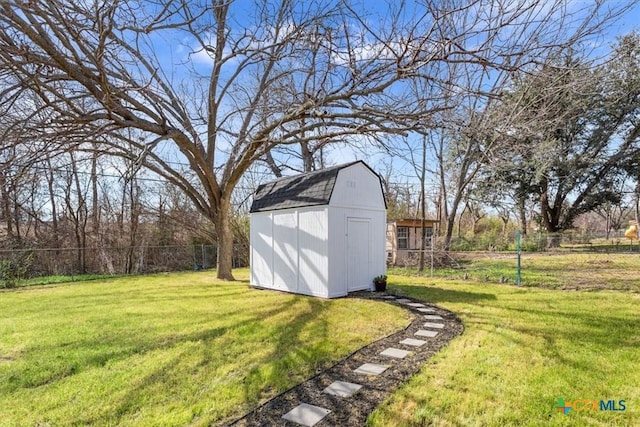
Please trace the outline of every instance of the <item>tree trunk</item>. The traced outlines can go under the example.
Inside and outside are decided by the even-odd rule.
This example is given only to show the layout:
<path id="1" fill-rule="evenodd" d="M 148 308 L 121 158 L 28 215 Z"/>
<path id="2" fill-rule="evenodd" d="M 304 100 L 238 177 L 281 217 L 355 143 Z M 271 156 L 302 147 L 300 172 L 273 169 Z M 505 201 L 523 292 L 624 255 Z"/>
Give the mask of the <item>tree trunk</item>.
<path id="1" fill-rule="evenodd" d="M 510 217 L 509 213 L 508 212 L 504 212 L 501 216 L 500 214 L 500 218 L 502 221 L 502 237 L 506 237 L 507 233 L 508 225 Z"/>
<path id="2" fill-rule="evenodd" d="M 420 190 L 421 204 L 420 208 L 421 214 L 421 224 L 420 233 L 421 241 L 419 246 L 420 250 L 418 271 L 423 273 L 424 269 L 425 236 L 426 236 L 425 230 L 426 206 L 425 184 L 426 176 L 426 136 L 423 136 L 422 155 L 422 161 L 420 175 Z"/>
<path id="3" fill-rule="evenodd" d="M 13 223 L 15 227 L 14 229 L 15 233 L 14 235 L 17 242 L 21 242 L 22 240 L 21 224 L 20 217 L 20 206 L 17 199 L 17 195 L 15 193 L 12 198 L 12 207 Z"/>
<path id="4" fill-rule="evenodd" d="M 49 200 L 51 207 L 51 224 L 52 226 L 51 241 L 50 245 L 57 249 L 60 247 L 57 205 L 55 195 L 55 178 L 53 172 L 53 168 L 50 157 L 47 155 L 46 159 L 47 163 L 47 171 L 46 175 Z M 60 256 L 57 250 L 55 253 L 56 257 Z"/>
<path id="5" fill-rule="evenodd" d="M 136 269 L 135 260 L 135 251 L 139 244 L 138 237 L 141 210 L 140 201 L 140 188 L 137 184 L 137 179 L 134 175 L 130 181 L 128 191 L 130 209 L 129 228 L 128 237 L 129 235 L 126 264 L 127 274 L 137 273 L 141 272 L 139 268 Z"/>
<path id="6" fill-rule="evenodd" d="M 522 236 L 527 236 L 527 226 L 526 209 L 525 205 L 526 201 L 523 195 L 518 195 L 517 206 L 519 220 Z"/>
<path id="7" fill-rule="evenodd" d="M 7 236 L 10 241 L 13 239 L 14 235 L 13 228 L 13 224 L 11 210 L 11 201 L 10 196 L 7 185 L 5 177 L 3 173 L 0 177 L 0 187 L 2 204 L 3 216 L 6 222 Z"/>
<path id="8" fill-rule="evenodd" d="M 444 241 L 444 250 L 447 251 L 449 250 L 453 234 L 453 231 L 460 201 L 460 197 L 456 197 L 453 201 L 447 217 L 446 218 L 446 231 Z"/>
<path id="9" fill-rule="evenodd" d="M 310 172 L 314 170 L 315 163 L 313 157 L 313 153 L 310 151 L 308 142 L 300 142 L 301 153 L 303 164 L 304 172 Z"/>
<path id="10" fill-rule="evenodd" d="M 276 177 L 276 178 L 280 178 L 284 175 L 282 175 L 282 171 L 277 165 L 271 153 L 271 151 L 267 151 L 265 155 L 265 161 L 269 167 Z"/>
<path id="11" fill-rule="evenodd" d="M 561 231 L 558 225 L 559 215 L 559 207 L 555 206 L 553 207 L 550 206 L 546 189 L 545 187 L 540 198 L 540 209 L 544 227 L 549 234 L 547 245 L 550 248 L 558 248 L 560 245 L 560 237 L 558 233 Z"/>
<path id="12" fill-rule="evenodd" d="M 92 201 L 91 217 L 92 221 L 92 229 L 93 237 L 96 242 L 99 241 L 98 236 L 100 231 L 99 208 L 98 199 L 99 195 L 98 190 L 97 162 L 98 156 L 97 151 L 93 153 L 91 161 L 91 179 Z"/>
<path id="13" fill-rule="evenodd" d="M 230 210 L 230 201 L 228 197 L 223 197 L 220 202 L 218 209 L 213 219 L 216 231 L 218 247 L 217 250 L 217 278 L 224 280 L 236 280 L 232 274 L 233 246 L 233 234 L 231 225 Z"/>
<path id="14" fill-rule="evenodd" d="M 465 213 L 468 208 L 468 203 L 465 203 L 465 205 L 458 218 L 457 227 L 457 238 L 460 239 L 461 237 L 461 233 L 463 217 Z M 455 216 L 451 216 L 454 218 L 455 218 Z"/>
<path id="15" fill-rule="evenodd" d="M 438 211 L 439 219 L 439 228 L 441 228 L 441 223 L 443 218 L 448 221 L 449 213 L 447 198 L 447 194 L 445 174 L 445 170 L 442 156 L 439 154 L 436 158 L 438 163 L 439 175 L 439 207 Z M 447 234 L 449 237 L 445 242 L 445 250 L 448 250 L 449 244 L 451 239 L 450 237 L 452 232 L 447 225 Z M 440 138 L 440 151 L 437 153 L 442 153 L 442 138 Z"/>
<path id="16" fill-rule="evenodd" d="M 87 232 L 86 228 L 87 224 L 87 216 L 86 195 L 83 193 L 76 161 L 72 153 L 69 153 L 73 176 L 70 178 L 74 181 L 69 185 L 75 185 L 75 189 L 78 199 L 78 206 L 76 210 L 74 228 L 76 237 L 78 256 L 78 274 L 85 274 L 87 270 L 87 259 L 86 250 Z M 69 209 L 73 210 L 70 196 L 69 198 Z"/>

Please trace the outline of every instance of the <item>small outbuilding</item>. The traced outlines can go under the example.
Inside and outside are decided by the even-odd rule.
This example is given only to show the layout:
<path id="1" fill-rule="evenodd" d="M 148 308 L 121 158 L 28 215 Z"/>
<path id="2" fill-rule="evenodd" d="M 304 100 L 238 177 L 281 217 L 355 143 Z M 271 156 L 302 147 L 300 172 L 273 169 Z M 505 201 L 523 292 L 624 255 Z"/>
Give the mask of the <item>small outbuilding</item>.
<path id="1" fill-rule="evenodd" d="M 385 273 L 386 206 L 380 177 L 364 162 L 357 161 L 351 163 L 290 177 L 283 178 L 258 187 L 250 211 L 250 280 L 252 286 L 328 298 L 340 297 L 354 291 L 371 289 L 373 277 Z"/>
<path id="2" fill-rule="evenodd" d="M 425 250 L 431 250 L 433 237 L 437 230 L 439 222 L 433 219 L 424 219 L 424 229 L 422 231 L 423 221 L 419 219 L 403 219 L 387 223 L 387 239 L 386 243 L 387 261 L 387 265 L 402 266 L 406 266 L 417 265 L 421 248 L 421 239 L 423 236 L 425 240 L 424 247 Z"/>

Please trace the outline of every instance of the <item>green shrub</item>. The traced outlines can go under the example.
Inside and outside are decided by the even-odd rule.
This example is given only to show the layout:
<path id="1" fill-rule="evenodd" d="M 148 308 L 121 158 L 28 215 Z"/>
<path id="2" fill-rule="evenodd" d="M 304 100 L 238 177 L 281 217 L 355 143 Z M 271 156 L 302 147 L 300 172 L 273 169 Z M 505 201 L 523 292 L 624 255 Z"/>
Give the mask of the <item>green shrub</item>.
<path id="1" fill-rule="evenodd" d="M 523 236 L 521 240 L 521 250 L 525 252 L 536 252 L 545 251 L 547 247 L 547 240 L 546 235 L 534 235 L 530 236 Z M 516 243 L 515 239 L 510 243 L 509 248 L 511 250 L 516 250 Z"/>
<path id="2" fill-rule="evenodd" d="M 33 259 L 33 252 L 21 252 L 20 254 L 10 259 L 6 259 L 0 260 L 0 288 L 13 288 L 17 286 L 20 281 L 26 277 L 27 273 L 31 267 Z"/>
<path id="3" fill-rule="evenodd" d="M 458 238 L 452 239 L 450 246 L 450 250 L 455 252 L 458 251 L 472 251 L 476 249 L 473 241 L 464 237 L 460 237 Z"/>

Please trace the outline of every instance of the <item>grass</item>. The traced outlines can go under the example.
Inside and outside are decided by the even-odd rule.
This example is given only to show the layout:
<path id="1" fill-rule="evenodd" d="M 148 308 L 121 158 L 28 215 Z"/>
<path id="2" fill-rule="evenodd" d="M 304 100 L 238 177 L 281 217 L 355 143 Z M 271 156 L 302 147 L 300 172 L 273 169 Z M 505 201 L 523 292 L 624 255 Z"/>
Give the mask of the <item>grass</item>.
<path id="1" fill-rule="evenodd" d="M 56 275 L 37 277 L 20 280 L 17 286 L 20 287 L 25 287 L 39 285 L 57 284 L 64 283 L 93 280 L 109 278 L 113 277 L 113 275 L 92 274 L 82 274 L 80 275 Z"/>
<path id="2" fill-rule="evenodd" d="M 354 299 L 324 300 L 274 292 L 253 290 L 247 286 L 247 270 L 233 272 L 245 282 L 221 282 L 214 279 L 212 273 L 181 273 L 106 279 L 87 282 L 0 292 L 0 426 L 115 425 L 200 425 L 221 424 L 241 415 L 265 400 L 313 375 L 353 351 L 406 325 L 409 321 L 405 310 L 378 302 Z"/>
<path id="3" fill-rule="evenodd" d="M 354 350 L 407 324 L 404 310 L 377 302 L 352 299 L 324 300 L 251 289 L 246 284 L 246 271 L 236 272 L 245 282 L 226 283 L 213 280 L 211 273 L 183 273 L 123 278 L 0 292 L 0 425 L 217 425 L 235 418 L 272 396 L 309 377 Z M 640 300 L 637 259 L 617 254 L 611 258 L 590 254 L 524 255 L 523 287 L 488 283 L 486 278 L 513 273 L 515 258 L 469 259 L 467 266 L 476 266 L 468 280 L 416 277 L 413 271 L 395 270 L 389 276 L 389 291 L 440 305 L 458 314 L 465 324 L 465 332 L 437 355 L 369 417 L 370 426 L 521 426 L 581 426 L 640 425 Z M 626 400 L 626 411 L 572 411 L 564 415 L 553 408 L 559 397 L 569 402 L 577 400 Z"/>
<path id="4" fill-rule="evenodd" d="M 623 253 L 523 253 L 521 259 L 521 286 L 557 289 L 591 290 L 599 289 L 640 291 L 640 259 L 637 254 Z M 435 270 L 435 276 L 439 278 L 465 279 L 472 282 L 485 283 L 515 283 L 517 259 L 516 254 L 457 253 L 459 268 L 441 268 Z M 396 268 L 389 270 L 392 274 L 414 276 L 415 269 Z"/>
<path id="5" fill-rule="evenodd" d="M 458 313 L 465 325 L 465 332 L 431 360 L 412 380 L 398 391 L 370 416 L 369 426 L 420 426 L 425 425 L 448 426 L 468 425 L 487 426 L 537 426 L 544 425 L 581 426 L 640 425 L 640 293 L 612 291 L 572 292 L 460 281 L 399 276 L 389 276 L 390 290 L 400 295 L 406 295 L 436 304 Z M 568 401 L 581 399 L 626 401 L 626 412 L 589 411 L 571 411 L 566 416 L 554 409 L 554 403 L 561 397 Z M 566 280 L 563 268 L 570 268 L 571 258 L 561 263 L 558 259 L 549 270 Z"/>
<path id="6" fill-rule="evenodd" d="M 570 244 L 563 242 L 561 250 L 564 249 L 574 252 L 576 251 L 589 252 L 633 252 L 637 253 L 640 252 L 640 246 L 636 240 L 630 240 L 626 238 L 621 238 L 618 237 L 609 239 L 601 238 L 590 239 L 588 243 L 580 243 Z"/>

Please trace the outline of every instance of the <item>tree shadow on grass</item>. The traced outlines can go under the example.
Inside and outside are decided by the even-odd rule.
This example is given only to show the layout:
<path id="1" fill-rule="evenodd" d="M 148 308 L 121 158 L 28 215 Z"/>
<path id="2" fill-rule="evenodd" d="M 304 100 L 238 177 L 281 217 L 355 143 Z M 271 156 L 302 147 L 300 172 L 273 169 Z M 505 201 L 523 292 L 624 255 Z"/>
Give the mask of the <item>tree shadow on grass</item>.
<path id="1" fill-rule="evenodd" d="M 234 357 L 235 352 L 253 348 L 260 350 L 261 341 L 271 350 L 263 354 L 259 351 L 254 354 L 238 353 L 238 357 L 246 358 L 246 365 L 235 369 L 228 374 L 234 379 L 242 393 L 241 399 L 233 406 L 232 413 L 217 413 L 223 418 L 205 420 L 217 425 L 225 420 L 229 421 L 252 409 L 261 402 L 280 393 L 313 375 L 336 358 L 335 350 L 325 343 L 329 336 L 328 322 L 324 316 L 331 302 L 312 297 L 292 295 L 283 299 L 280 294 L 278 299 L 266 299 L 262 306 L 251 309 L 246 317 L 223 327 L 203 329 L 189 334 L 177 334 L 169 340 L 145 348 L 144 352 L 180 345 L 186 342 L 202 342 L 200 365 L 214 368 L 218 366 L 224 370 L 225 358 Z M 172 375 L 173 364 L 163 364 L 148 374 L 127 392 L 125 398 L 119 402 L 116 416 L 123 422 L 139 409 L 130 404 L 146 394 L 146 389 L 154 387 L 159 382 Z M 236 345 L 238 340 L 245 340 L 249 343 Z M 227 351 L 233 354 L 222 355 Z"/>
<path id="2" fill-rule="evenodd" d="M 215 418 L 207 421 L 216 424 L 230 417 L 235 418 L 265 400 L 316 374 L 342 357 L 328 341 L 330 336 L 328 312 L 335 302 L 318 298 L 269 292 L 255 294 L 241 286 L 242 292 L 224 292 L 220 295 L 232 294 L 245 300 L 236 311 L 230 307 L 222 313 L 211 311 L 212 316 L 220 315 L 228 321 L 218 322 L 213 316 L 209 321 L 201 317 L 180 316 L 172 326 L 173 331 L 160 328 L 162 337 L 154 333 L 153 319 L 164 314 L 156 311 L 129 313 L 124 325 L 141 325 L 138 335 L 135 327 L 122 330 L 119 323 L 111 333 L 106 326 L 104 333 L 87 335 L 74 342 L 79 349 L 75 358 L 53 368 L 47 376 L 31 386 L 53 383 L 87 370 L 102 367 L 110 363 L 126 362 L 133 354 L 137 357 L 159 350 L 169 349 L 165 360 L 153 355 L 154 365 L 136 374 L 137 380 L 111 399 L 112 407 L 107 414 L 87 414 L 87 417 L 107 417 L 125 423 L 138 412 L 147 399 L 153 405 L 163 402 L 164 396 L 156 396 L 158 387 L 169 386 L 184 372 L 187 376 L 179 381 L 188 381 L 195 369 L 203 369 L 204 375 L 212 375 L 219 367 L 233 369 L 231 376 L 241 394 L 235 406 L 218 408 Z M 249 352 L 253 349 L 266 349 L 264 353 L 256 350 L 244 367 L 231 366 L 235 354 L 240 358 L 243 351 Z M 215 394 L 217 390 L 209 384 L 217 378 L 203 378 L 203 388 Z M 63 356 L 64 350 L 53 347 L 45 352 L 57 351 Z M 178 385 L 177 394 L 187 392 Z M 19 388 L 25 384 L 14 384 L 13 388 Z M 235 344 L 246 339 L 248 344 Z M 206 407 L 201 416 L 207 417 Z M 89 421 L 100 423 L 102 418 Z M 221 304 L 213 298 L 212 304 Z M 166 298 L 162 296 L 157 299 L 162 301 Z M 231 352 L 225 356 L 220 353 Z M 196 405 L 190 401 L 187 405 Z"/>
<path id="3" fill-rule="evenodd" d="M 408 285 L 394 285 L 390 286 L 389 291 L 393 294 L 410 296 L 433 304 L 454 302 L 457 303 L 474 303 L 485 300 L 496 300 L 497 298 L 495 294 L 484 292 L 471 292 L 460 290 L 443 289 L 436 286 Z"/>
<path id="4" fill-rule="evenodd" d="M 329 333 L 327 321 L 322 318 L 328 307 L 329 301 L 324 301 L 314 297 L 294 296 L 288 305 L 277 310 L 273 310 L 269 315 L 275 315 L 281 312 L 294 310 L 295 315 L 286 323 L 275 326 L 273 332 L 273 339 L 275 343 L 272 351 L 267 355 L 247 373 L 244 383 L 244 404 L 246 410 L 253 408 L 261 401 L 272 397 L 299 383 L 314 374 L 337 355 L 327 346 L 322 345 L 328 337 Z M 259 322 L 265 317 L 261 317 L 255 320 Z"/>
<path id="5" fill-rule="evenodd" d="M 559 321 L 555 322 L 566 326 L 560 328 L 554 327 L 546 334 L 543 328 L 536 328 L 532 326 L 520 326 L 513 328 L 523 333 L 540 336 L 546 339 L 550 335 L 570 341 L 577 341 L 603 347 L 628 347 L 633 348 L 637 347 L 637 332 L 640 328 L 640 319 L 623 318 L 613 313 L 598 311 L 594 308 L 592 312 L 563 310 L 559 309 L 539 309 L 530 307 L 526 308 L 502 307 L 504 309 L 530 315 L 543 317 L 553 316 Z"/>
<path id="6" fill-rule="evenodd" d="M 628 354 L 638 346 L 638 332 L 640 328 L 640 320 L 629 317 L 624 317 L 618 313 L 604 311 L 597 308 L 583 306 L 560 308 L 552 308 L 537 306 L 533 301 L 527 306 L 511 306 L 507 303 L 493 305 L 497 309 L 489 311 L 474 310 L 466 314 L 468 331 L 472 335 L 481 330 L 500 337 L 503 342 L 497 341 L 495 345 L 515 345 L 522 348 L 528 348 L 543 358 L 585 373 L 596 371 L 603 375 L 609 374 L 609 370 L 601 364 L 591 362 L 590 355 L 605 355 L 608 349 L 619 351 L 623 354 Z M 615 360 L 611 358 L 611 364 L 615 365 Z M 576 354 L 573 349 L 580 349 Z"/>
<path id="7" fill-rule="evenodd" d="M 293 296 L 292 300 L 281 300 L 266 310 L 256 310 L 254 314 L 227 326 L 215 328 L 209 328 L 186 334 L 178 334 L 165 342 L 150 346 L 144 349 L 143 353 L 176 346 L 189 342 L 195 343 L 202 342 L 202 346 L 196 349 L 201 352 L 199 365 L 224 368 L 224 356 L 218 352 L 235 351 L 229 346 L 221 346 L 216 340 L 224 339 L 235 340 L 235 334 L 242 340 L 243 332 L 248 333 L 247 337 L 254 336 L 250 331 L 261 327 L 261 323 L 292 310 L 291 305 L 300 307 L 291 321 L 275 328 L 273 339 L 277 341 L 274 351 L 252 361 L 252 365 L 262 366 L 267 364 L 282 365 L 282 369 L 273 369 L 268 372 L 269 376 L 261 381 L 256 381 L 255 375 L 264 375 L 264 372 L 246 366 L 246 373 L 242 368 L 232 373 L 241 383 L 244 390 L 241 404 L 236 406 L 234 413 L 228 416 L 237 417 L 239 413 L 254 406 L 259 400 L 264 390 L 256 389 L 261 383 L 274 384 L 282 383 L 286 379 L 281 377 L 296 370 L 294 365 L 304 362 L 309 353 L 302 343 L 301 333 L 307 324 L 312 321 L 324 310 L 319 301 L 307 300 Z M 122 423 L 139 409 L 134 402 L 139 402 L 141 396 L 147 395 L 147 389 L 152 388 L 174 375 L 175 365 L 180 363 L 180 357 L 173 356 L 152 371 L 148 373 L 129 389 L 119 402 L 113 414 Z M 222 420 L 214 419 L 209 421 L 216 424 Z M 298 345 L 302 350 L 295 350 Z M 238 406 L 243 410 L 237 412 Z M 181 350 L 180 355 L 186 354 Z M 305 309 L 306 304 L 310 309 Z"/>

